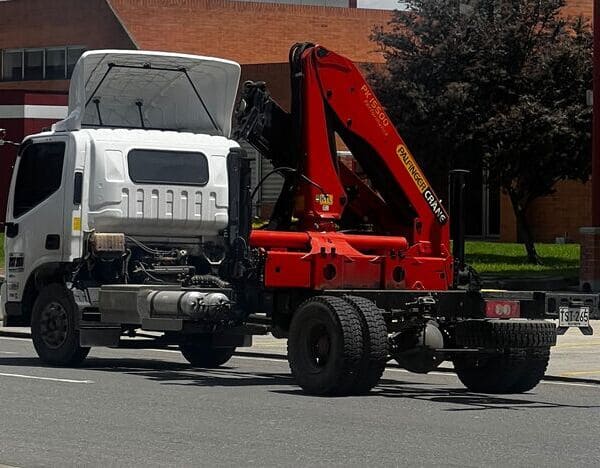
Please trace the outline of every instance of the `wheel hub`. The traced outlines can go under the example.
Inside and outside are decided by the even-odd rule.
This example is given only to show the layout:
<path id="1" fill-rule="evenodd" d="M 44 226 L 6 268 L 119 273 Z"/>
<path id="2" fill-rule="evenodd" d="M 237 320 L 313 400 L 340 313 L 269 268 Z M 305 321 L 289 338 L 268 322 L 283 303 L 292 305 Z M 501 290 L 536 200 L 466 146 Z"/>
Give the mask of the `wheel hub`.
<path id="1" fill-rule="evenodd" d="M 41 337 L 45 345 L 49 348 L 56 349 L 62 346 L 66 341 L 68 333 L 68 316 L 64 307 L 59 302 L 51 302 L 44 307 L 41 314 L 40 327 Z"/>
<path id="2" fill-rule="evenodd" d="M 331 351 L 331 344 L 330 337 L 325 327 L 321 325 L 316 325 L 308 335 L 308 343 L 307 343 L 312 364 L 318 367 L 322 367 L 326 365 Z"/>

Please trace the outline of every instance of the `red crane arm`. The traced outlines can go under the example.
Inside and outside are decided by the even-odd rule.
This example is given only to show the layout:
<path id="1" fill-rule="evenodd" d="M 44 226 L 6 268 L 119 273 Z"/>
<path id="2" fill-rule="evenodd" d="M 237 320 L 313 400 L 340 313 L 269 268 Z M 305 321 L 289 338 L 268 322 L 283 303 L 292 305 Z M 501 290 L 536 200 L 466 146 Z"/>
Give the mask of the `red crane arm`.
<path id="1" fill-rule="evenodd" d="M 338 161 L 334 149 L 334 132 L 338 134 L 349 148 L 386 202 L 413 213 L 411 242 L 430 241 L 433 254 L 439 254 L 443 245 L 449 249 L 448 214 L 401 137 L 392 124 L 383 107 L 355 65 L 349 60 L 320 46 L 312 46 L 302 53 L 302 134 L 303 152 L 305 156 L 303 173 L 317 185 L 304 184 L 301 189 L 300 201 L 297 205 L 297 215 L 303 218 L 304 229 L 333 230 L 332 224 L 340 219 L 348 202 L 348 198 L 340 179 Z"/>
<path id="2" fill-rule="evenodd" d="M 306 43 L 294 45 L 290 52 L 292 103 L 290 113 L 286 112 L 271 98 L 262 82 L 245 83 L 238 119 L 237 136 L 249 142 L 287 176 L 269 223 L 264 229 L 252 231 L 249 244 L 264 257 L 263 279 L 266 288 L 300 288 L 316 290 L 357 289 L 409 289 L 446 290 L 454 284 L 454 263 L 450 250 L 448 217 L 440 201 L 371 89 L 352 62 L 322 47 Z M 344 142 L 368 180 L 344 165 L 338 156 L 336 145 L 338 137 Z"/>

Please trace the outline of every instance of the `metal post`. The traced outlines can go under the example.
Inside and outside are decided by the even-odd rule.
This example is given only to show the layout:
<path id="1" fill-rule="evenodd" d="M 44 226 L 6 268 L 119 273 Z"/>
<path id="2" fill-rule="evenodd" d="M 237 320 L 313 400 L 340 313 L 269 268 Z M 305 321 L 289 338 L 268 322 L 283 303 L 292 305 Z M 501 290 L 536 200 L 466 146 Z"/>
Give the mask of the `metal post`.
<path id="1" fill-rule="evenodd" d="M 454 286 L 460 285 L 460 273 L 465 270 L 465 233 L 466 229 L 465 214 L 465 196 L 466 178 L 470 171 L 461 169 L 451 170 L 449 176 L 450 188 L 449 192 L 450 200 L 450 223 L 451 237 L 453 241 L 452 251 L 454 259 Z"/>

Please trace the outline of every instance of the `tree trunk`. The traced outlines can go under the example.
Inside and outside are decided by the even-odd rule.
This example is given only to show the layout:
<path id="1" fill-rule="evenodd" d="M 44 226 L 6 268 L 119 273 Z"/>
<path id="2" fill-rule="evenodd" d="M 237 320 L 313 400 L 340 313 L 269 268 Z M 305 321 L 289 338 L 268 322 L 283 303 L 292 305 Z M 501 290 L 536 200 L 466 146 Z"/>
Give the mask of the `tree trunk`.
<path id="1" fill-rule="evenodd" d="M 524 245 L 527 253 L 527 262 L 531 264 L 541 265 L 542 263 L 540 258 L 537 253 L 535 246 L 533 237 L 526 216 L 526 207 L 522 206 L 515 193 L 509 193 L 510 198 L 514 213 L 516 218 L 518 231 L 520 240 Z"/>

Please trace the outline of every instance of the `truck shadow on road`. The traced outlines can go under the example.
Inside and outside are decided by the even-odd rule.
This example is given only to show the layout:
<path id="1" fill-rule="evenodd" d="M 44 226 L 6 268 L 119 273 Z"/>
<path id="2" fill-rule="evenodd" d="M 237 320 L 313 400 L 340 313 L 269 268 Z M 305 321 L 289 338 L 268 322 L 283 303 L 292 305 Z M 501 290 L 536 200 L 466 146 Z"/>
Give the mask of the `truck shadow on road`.
<path id="1" fill-rule="evenodd" d="M 226 366 L 216 369 L 194 369 L 187 364 L 156 359 L 116 358 L 93 357 L 85 361 L 84 365 L 75 370 L 80 371 L 104 372 L 139 377 L 165 385 L 196 387 L 245 387 L 258 386 L 286 388 L 267 389 L 272 393 L 301 398 L 323 398 L 308 395 L 298 388 L 290 374 L 267 371 L 248 371 L 236 366 Z M 472 393 L 463 388 L 450 387 L 446 384 L 408 381 L 404 380 L 384 378 L 372 392 L 364 396 L 350 397 L 370 400 L 383 398 L 390 399 L 410 399 L 438 403 L 446 406 L 443 411 L 520 410 L 529 409 L 600 409 L 600 405 L 581 405 L 560 403 L 540 400 L 536 391 L 522 395 L 506 396 Z M 53 369 L 40 363 L 37 358 L 23 357 L 0 358 L 0 367 L 13 367 Z M 86 378 L 99 381 L 102 377 L 86 374 Z"/>
<path id="2" fill-rule="evenodd" d="M 387 379 L 382 379 L 377 387 L 369 394 L 358 398 L 390 398 L 418 400 L 454 406 L 445 408 L 442 410 L 452 412 L 491 410 L 557 409 L 589 409 L 600 408 L 600 405 L 581 405 L 560 403 L 538 400 L 535 392 L 519 395 L 504 396 L 472 393 L 463 388 L 450 388 L 446 386 L 420 382 L 418 383 Z M 300 390 L 273 390 L 276 393 L 309 397 Z"/>
<path id="3" fill-rule="evenodd" d="M 86 360 L 82 366 L 76 368 L 77 371 L 85 370 L 142 377 L 149 380 L 169 385 L 213 387 L 235 387 L 267 385 L 294 385 L 292 377 L 288 374 L 268 372 L 250 372 L 242 371 L 234 366 L 225 366 L 215 369 L 196 369 L 187 364 L 151 359 L 121 358 L 117 359 L 93 357 Z M 55 368 L 42 364 L 37 358 L 21 357 L 0 358 L 0 368 L 7 366 L 53 369 Z M 100 379 L 91 375 L 87 375 L 90 379 Z"/>
<path id="4" fill-rule="evenodd" d="M 374 390 L 379 396 L 389 398 L 407 398 L 444 404 L 459 405 L 444 410 L 449 412 L 462 411 L 495 410 L 551 409 L 589 409 L 600 408 L 600 405 L 583 405 L 559 403 L 539 400 L 535 389 L 530 393 L 510 395 L 494 395 L 473 393 L 464 388 L 457 388 L 443 389 L 429 388 L 423 389 L 400 385 L 393 381 L 386 380 L 381 382 L 379 386 Z"/>

